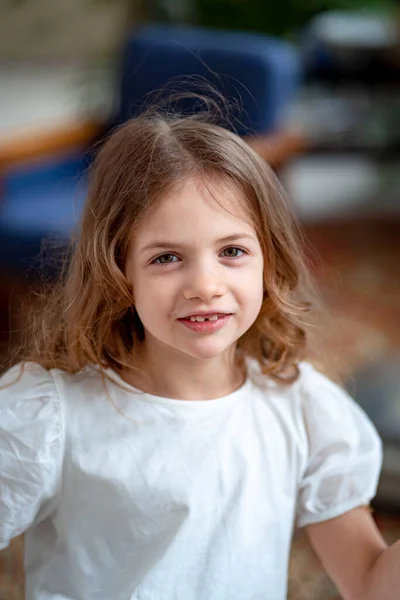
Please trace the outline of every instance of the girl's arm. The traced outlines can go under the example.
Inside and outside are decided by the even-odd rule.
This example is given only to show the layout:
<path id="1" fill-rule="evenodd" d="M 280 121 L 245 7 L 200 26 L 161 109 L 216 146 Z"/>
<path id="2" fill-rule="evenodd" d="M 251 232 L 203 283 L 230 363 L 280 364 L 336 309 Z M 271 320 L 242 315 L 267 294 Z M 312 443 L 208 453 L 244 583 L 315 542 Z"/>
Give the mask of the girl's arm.
<path id="1" fill-rule="evenodd" d="M 352 510 L 336 518 L 307 526 L 306 530 L 312 546 L 319 557 L 324 567 L 339 589 L 345 600 L 394 600 L 399 598 L 400 582 L 400 541 L 388 548 L 375 524 L 370 512 L 363 507 Z"/>

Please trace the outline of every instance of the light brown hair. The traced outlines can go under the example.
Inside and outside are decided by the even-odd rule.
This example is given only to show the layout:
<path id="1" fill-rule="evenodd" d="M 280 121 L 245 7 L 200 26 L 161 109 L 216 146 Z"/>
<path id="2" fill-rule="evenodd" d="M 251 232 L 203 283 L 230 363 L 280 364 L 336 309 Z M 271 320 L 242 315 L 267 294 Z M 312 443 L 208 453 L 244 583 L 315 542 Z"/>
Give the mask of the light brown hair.
<path id="1" fill-rule="evenodd" d="M 291 382 L 299 376 L 297 364 L 307 347 L 306 329 L 304 316 L 309 307 L 310 287 L 296 223 L 277 179 L 270 167 L 238 136 L 197 116 L 167 116 L 153 112 L 129 121 L 112 134 L 102 147 L 90 171 L 89 189 L 78 238 L 57 285 L 44 295 L 40 306 L 35 308 L 29 319 L 29 324 L 18 360 L 39 362 L 46 369 L 57 368 L 74 373 L 91 364 L 114 368 L 131 365 L 133 349 L 142 343 L 144 336 L 143 326 L 133 307 L 132 291 L 124 272 L 129 245 L 135 226 L 145 218 L 147 213 L 181 182 L 191 177 L 225 182 L 235 186 L 247 203 L 265 256 L 264 299 L 258 319 L 237 343 L 241 355 L 256 358 L 264 372 L 280 382 Z"/>

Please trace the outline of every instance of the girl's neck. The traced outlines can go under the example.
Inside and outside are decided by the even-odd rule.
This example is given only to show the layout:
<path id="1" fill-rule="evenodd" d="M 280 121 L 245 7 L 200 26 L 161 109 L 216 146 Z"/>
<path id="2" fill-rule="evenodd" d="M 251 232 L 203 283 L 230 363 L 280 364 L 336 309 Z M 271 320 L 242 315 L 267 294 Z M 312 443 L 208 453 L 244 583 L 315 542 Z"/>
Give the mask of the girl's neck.
<path id="1" fill-rule="evenodd" d="M 154 395 L 181 400 L 193 400 L 216 399 L 228 395 L 237 389 L 243 384 L 245 377 L 245 369 L 240 366 L 234 351 L 233 351 L 213 359 L 195 360 L 190 357 L 174 356 L 162 357 L 153 352 L 141 357 L 139 369 L 124 369 L 119 373 L 126 382 L 143 391 Z"/>

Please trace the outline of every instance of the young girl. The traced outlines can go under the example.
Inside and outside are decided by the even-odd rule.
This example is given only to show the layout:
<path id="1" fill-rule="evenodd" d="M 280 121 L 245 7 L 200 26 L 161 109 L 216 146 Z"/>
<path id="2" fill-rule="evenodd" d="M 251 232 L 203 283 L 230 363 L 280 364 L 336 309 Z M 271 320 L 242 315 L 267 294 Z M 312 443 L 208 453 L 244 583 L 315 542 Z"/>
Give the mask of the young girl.
<path id="1" fill-rule="evenodd" d="M 13 537 L 25 532 L 28 600 L 284 600 L 287 589 L 288 561 L 293 526 L 305 527 L 315 550 L 346 600 L 397 599 L 400 587 L 400 544 L 387 549 L 366 507 L 375 492 L 382 454 L 376 431 L 358 406 L 338 387 L 301 359 L 308 345 L 305 333 L 307 277 L 291 215 L 270 169 L 240 138 L 224 129 L 193 117 L 166 117 L 145 115 L 124 125 L 105 143 L 95 163 L 79 238 L 63 280 L 32 324 L 26 354 L 0 380 L 0 547 L 5 547 Z"/>

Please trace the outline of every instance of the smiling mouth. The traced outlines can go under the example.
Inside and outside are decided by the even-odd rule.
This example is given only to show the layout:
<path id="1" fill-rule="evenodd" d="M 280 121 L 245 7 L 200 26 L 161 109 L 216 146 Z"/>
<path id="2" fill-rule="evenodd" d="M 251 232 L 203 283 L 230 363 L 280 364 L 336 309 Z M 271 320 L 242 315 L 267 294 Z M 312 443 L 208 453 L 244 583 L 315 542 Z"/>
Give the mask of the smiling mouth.
<path id="1" fill-rule="evenodd" d="M 211 334 L 216 332 L 223 328 L 230 320 L 233 313 L 205 313 L 190 315 L 177 320 L 187 329 L 196 334 Z"/>
<path id="2" fill-rule="evenodd" d="M 220 319 L 231 315 L 231 313 L 209 313 L 211 314 L 197 315 L 190 315 L 186 317 L 184 317 L 178 320 L 180 320 L 189 321 L 193 323 L 198 322 L 200 323 L 209 321 L 212 322 L 218 321 Z"/>

